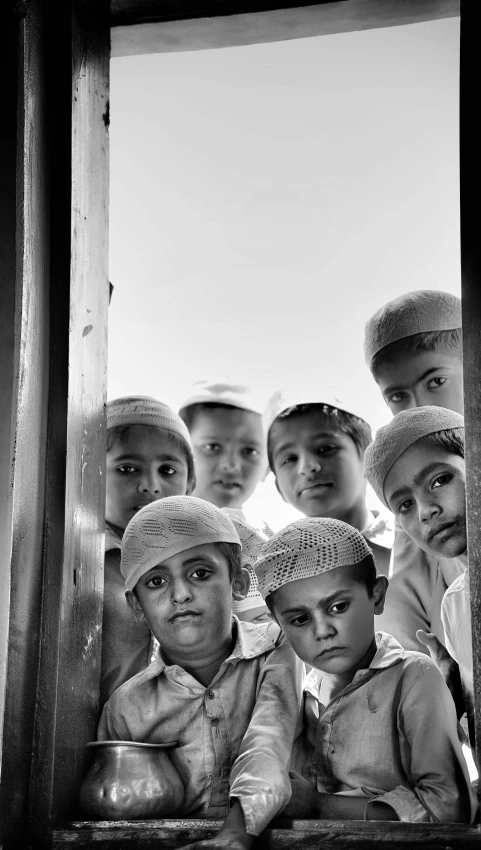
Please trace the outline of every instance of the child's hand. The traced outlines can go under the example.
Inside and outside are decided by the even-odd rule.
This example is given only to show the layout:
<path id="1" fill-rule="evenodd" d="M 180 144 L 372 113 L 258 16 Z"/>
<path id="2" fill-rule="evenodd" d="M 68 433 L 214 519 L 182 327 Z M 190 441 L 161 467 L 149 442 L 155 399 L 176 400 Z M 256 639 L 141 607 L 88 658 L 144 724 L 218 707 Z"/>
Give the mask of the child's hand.
<path id="1" fill-rule="evenodd" d="M 244 832 L 221 831 L 215 837 L 208 839 L 201 840 L 192 844 L 186 845 L 180 850 L 250 850 L 254 840 L 253 836 L 248 835 Z"/>
<path id="2" fill-rule="evenodd" d="M 289 771 L 289 775 L 291 782 L 292 793 L 288 804 L 280 816 L 293 819 L 297 819 L 310 818 L 318 816 L 319 798 L 320 796 L 316 789 L 305 779 L 301 775 L 294 771 Z"/>

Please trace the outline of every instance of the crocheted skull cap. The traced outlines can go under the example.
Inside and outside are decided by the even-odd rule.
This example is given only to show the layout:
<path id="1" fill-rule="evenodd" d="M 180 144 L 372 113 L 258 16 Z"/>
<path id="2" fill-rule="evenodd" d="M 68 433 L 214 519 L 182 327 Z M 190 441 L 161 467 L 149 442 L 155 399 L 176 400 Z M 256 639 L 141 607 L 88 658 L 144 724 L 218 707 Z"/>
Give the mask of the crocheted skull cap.
<path id="1" fill-rule="evenodd" d="M 369 319 L 365 326 L 364 352 L 367 365 L 370 366 L 375 355 L 381 350 L 391 343 L 416 334 L 457 329 L 462 327 L 461 302 L 458 297 L 450 293 L 434 290 L 421 290 L 406 293 L 384 305 Z"/>
<path id="2" fill-rule="evenodd" d="M 242 384 L 230 382 L 226 379 L 216 381 L 202 380 L 195 382 L 191 388 L 189 395 L 179 408 L 179 416 L 184 417 L 188 407 L 199 403 L 214 403 L 227 405 L 260 414 L 262 413 L 261 407 L 250 388 Z"/>
<path id="3" fill-rule="evenodd" d="M 210 502 L 191 496 L 174 496 L 158 500 L 142 508 L 130 521 L 122 539 L 121 570 L 127 590 L 133 590 L 141 576 L 170 557 L 181 552 L 202 544 L 222 542 L 234 543 L 240 546 L 240 539 L 230 518 Z"/>
<path id="4" fill-rule="evenodd" d="M 302 392 L 277 391 L 269 398 L 263 417 L 263 422 L 266 438 L 268 438 L 270 429 L 277 418 L 286 411 L 294 407 L 307 404 L 325 405 L 361 418 L 352 410 L 350 405 L 346 405 L 337 395 L 332 387 L 322 387 Z"/>
<path id="5" fill-rule="evenodd" d="M 242 566 L 248 569 L 250 574 L 250 585 L 248 593 L 244 599 L 234 601 L 233 606 L 234 613 L 264 606 L 264 601 L 258 589 L 258 582 L 254 567 L 262 553 L 263 547 L 269 538 L 266 534 L 250 525 L 241 514 L 240 509 L 222 508 L 222 511 L 230 517 L 239 535 L 242 549 Z"/>
<path id="6" fill-rule="evenodd" d="M 464 428 L 464 418 L 460 414 L 448 409 L 433 405 L 409 409 L 396 414 L 390 422 L 378 430 L 375 439 L 368 447 L 365 453 L 364 463 L 366 477 L 379 499 L 389 508 L 384 493 L 384 483 L 389 471 L 402 454 L 412 445 L 422 438 L 432 434 L 455 428 Z"/>
<path id="7" fill-rule="evenodd" d="M 136 425 L 152 425 L 175 433 L 184 440 L 192 453 L 192 448 L 190 434 L 184 422 L 172 409 L 165 404 L 153 398 L 145 396 L 132 396 L 118 398 L 107 403 L 107 429 L 119 426 Z"/>
<path id="8" fill-rule="evenodd" d="M 297 580 L 316 576 L 328 571 L 344 566 L 357 564 L 373 553 L 361 533 L 349 525 L 341 521 L 328 518 L 303 518 L 287 526 L 275 535 L 264 545 L 263 554 L 257 563 L 255 569 L 257 575 L 259 590 L 264 598 L 286 584 Z"/>

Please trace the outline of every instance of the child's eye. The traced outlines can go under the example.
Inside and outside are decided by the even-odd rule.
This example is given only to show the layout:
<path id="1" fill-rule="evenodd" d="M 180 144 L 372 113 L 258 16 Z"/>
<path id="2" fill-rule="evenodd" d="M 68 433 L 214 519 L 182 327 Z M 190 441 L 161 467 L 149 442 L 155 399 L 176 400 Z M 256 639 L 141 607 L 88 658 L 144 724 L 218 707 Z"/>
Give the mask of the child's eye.
<path id="1" fill-rule="evenodd" d="M 216 443 L 208 443 L 203 445 L 203 449 L 207 452 L 212 453 L 219 451 L 221 447 L 220 444 Z"/>
<path id="2" fill-rule="evenodd" d="M 439 475 L 433 480 L 432 484 L 432 488 L 436 488 L 444 486 L 452 480 L 452 475 L 449 473 L 444 473 Z"/>
<path id="3" fill-rule="evenodd" d="M 439 388 L 445 384 L 447 380 L 445 377 L 439 376 L 438 377 L 432 378 L 429 382 L 428 380 L 427 387 L 429 389 L 434 389 Z"/>
<path id="4" fill-rule="evenodd" d="M 165 579 L 161 576 L 157 575 L 150 578 L 146 584 L 147 588 L 158 588 L 162 587 L 165 582 Z"/>
<path id="5" fill-rule="evenodd" d="M 126 464 L 123 465 L 118 467 L 116 470 L 122 474 L 126 475 L 135 473 L 137 470 L 134 466 Z"/>
<path id="6" fill-rule="evenodd" d="M 332 444 L 334 445 L 326 445 L 320 446 L 317 451 L 321 454 L 326 454 L 334 452 L 338 450 L 339 446 Z"/>
<path id="7" fill-rule="evenodd" d="M 408 511 L 411 506 L 413 505 L 413 501 L 410 499 L 406 499 L 398 505 L 396 510 L 400 513 L 404 513 Z"/>
<path id="8" fill-rule="evenodd" d="M 388 404 L 392 403 L 396 404 L 401 402 L 405 399 L 406 395 L 406 393 L 400 391 L 394 393 L 390 396 L 388 398 Z"/>
<path id="9" fill-rule="evenodd" d="M 290 456 L 287 456 L 282 460 L 281 465 L 282 466 L 292 463 L 296 461 L 296 456 L 292 455 L 288 455 Z"/>
<path id="10" fill-rule="evenodd" d="M 309 615 L 307 614 L 302 614 L 292 619 L 289 624 L 296 627 L 303 626 L 307 624 L 309 620 Z"/>
<path id="11" fill-rule="evenodd" d="M 211 571 L 205 568 L 199 567 L 191 574 L 192 576 L 201 580 L 205 580 L 206 579 L 212 574 Z"/>
<path id="12" fill-rule="evenodd" d="M 159 471 L 162 475 L 171 476 L 176 474 L 177 470 L 171 466 L 167 465 L 164 465 L 159 468 Z"/>
<path id="13" fill-rule="evenodd" d="M 329 608 L 330 613 L 338 614 L 343 613 L 348 609 L 349 605 L 350 604 L 346 601 L 340 601 L 335 603 Z"/>
<path id="14" fill-rule="evenodd" d="M 259 457 L 259 451 L 256 449 L 252 447 L 246 447 L 243 449 L 243 453 L 245 456 L 253 459 Z"/>

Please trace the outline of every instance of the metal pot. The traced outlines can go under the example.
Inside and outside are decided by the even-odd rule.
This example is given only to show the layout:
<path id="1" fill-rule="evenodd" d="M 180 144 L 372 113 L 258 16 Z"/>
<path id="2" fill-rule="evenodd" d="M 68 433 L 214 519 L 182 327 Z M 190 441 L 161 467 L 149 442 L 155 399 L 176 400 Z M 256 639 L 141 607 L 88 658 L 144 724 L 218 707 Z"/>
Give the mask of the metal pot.
<path id="1" fill-rule="evenodd" d="M 183 784 L 166 751 L 170 747 L 176 746 L 175 743 L 153 744 L 124 741 L 99 741 L 86 744 L 94 750 L 94 758 L 80 791 L 80 805 L 86 816 L 96 820 L 117 820 L 139 818 L 155 818 L 172 817 L 179 813 L 184 800 Z"/>

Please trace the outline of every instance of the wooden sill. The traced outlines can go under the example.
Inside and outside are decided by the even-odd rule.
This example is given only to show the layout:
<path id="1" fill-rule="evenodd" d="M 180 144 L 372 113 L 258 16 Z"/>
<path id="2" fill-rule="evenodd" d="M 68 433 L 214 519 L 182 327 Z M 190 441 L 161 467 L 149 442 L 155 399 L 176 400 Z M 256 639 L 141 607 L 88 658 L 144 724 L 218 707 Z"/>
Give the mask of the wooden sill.
<path id="1" fill-rule="evenodd" d="M 278 820 L 257 839 L 254 846 L 256 850 L 296 850 L 300 848 L 321 848 L 325 850 L 341 850 L 348 847 L 357 850 L 389 850 L 400 847 L 424 850 L 451 850 L 456 847 L 465 850 L 481 850 L 481 826 L 470 826 L 462 824 L 413 824 L 393 822 L 292 821 Z M 74 845 L 80 847 L 91 847 L 97 850 L 107 850 L 112 847 L 152 850 L 176 850 L 190 843 L 214 836 L 221 825 L 221 821 L 191 820 L 172 820 L 101 822 L 73 822 L 54 832 L 49 847 L 53 850 L 66 850 Z"/>

